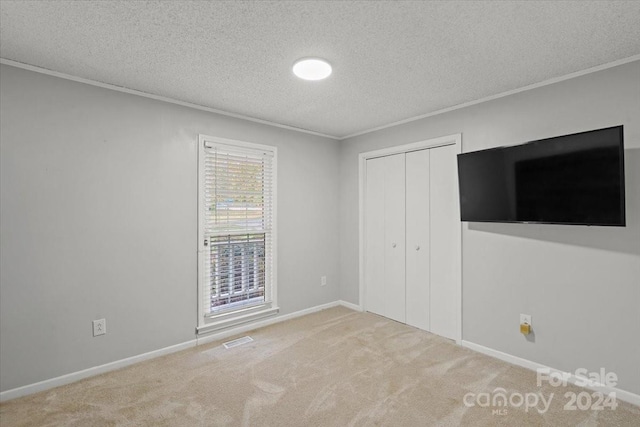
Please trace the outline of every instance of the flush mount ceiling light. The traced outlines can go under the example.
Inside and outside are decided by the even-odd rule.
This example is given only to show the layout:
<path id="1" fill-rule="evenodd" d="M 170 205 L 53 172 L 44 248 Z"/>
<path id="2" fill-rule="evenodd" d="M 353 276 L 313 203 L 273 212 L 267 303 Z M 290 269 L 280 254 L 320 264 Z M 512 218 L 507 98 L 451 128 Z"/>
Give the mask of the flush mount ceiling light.
<path id="1" fill-rule="evenodd" d="M 302 58 L 294 63 L 293 68 L 294 74 L 298 77 L 305 80 L 313 80 L 311 81 L 326 79 L 332 72 L 332 66 L 326 61 L 319 58 Z"/>

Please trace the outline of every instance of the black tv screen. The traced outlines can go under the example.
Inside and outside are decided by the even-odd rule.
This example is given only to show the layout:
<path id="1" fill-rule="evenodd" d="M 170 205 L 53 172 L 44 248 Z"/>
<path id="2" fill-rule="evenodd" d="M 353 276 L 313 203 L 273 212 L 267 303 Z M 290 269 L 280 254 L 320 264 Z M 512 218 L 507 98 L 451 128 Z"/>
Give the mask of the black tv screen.
<path id="1" fill-rule="evenodd" d="M 458 162 L 461 220 L 483 222 L 514 222 L 614 226 L 625 226 L 625 203 L 623 125 L 608 128 L 545 139 L 514 146 L 504 147 L 459 154 Z"/>

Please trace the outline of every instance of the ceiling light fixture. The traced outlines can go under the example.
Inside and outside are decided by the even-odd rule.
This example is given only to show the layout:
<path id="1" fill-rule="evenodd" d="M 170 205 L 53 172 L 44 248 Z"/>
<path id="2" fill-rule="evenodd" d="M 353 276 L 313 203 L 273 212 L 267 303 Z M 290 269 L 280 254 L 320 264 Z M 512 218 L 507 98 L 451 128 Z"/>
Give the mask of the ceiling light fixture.
<path id="1" fill-rule="evenodd" d="M 293 66 L 293 73 L 298 77 L 305 80 L 313 80 L 311 81 L 326 79 L 332 72 L 332 66 L 326 61 L 319 58 L 302 58 L 295 62 Z"/>

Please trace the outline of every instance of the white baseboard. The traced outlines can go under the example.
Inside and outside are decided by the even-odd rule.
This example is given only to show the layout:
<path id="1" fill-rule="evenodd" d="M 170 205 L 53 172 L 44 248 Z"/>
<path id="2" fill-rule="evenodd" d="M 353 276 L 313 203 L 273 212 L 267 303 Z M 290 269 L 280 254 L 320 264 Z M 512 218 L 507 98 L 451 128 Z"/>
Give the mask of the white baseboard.
<path id="1" fill-rule="evenodd" d="M 0 402 L 24 396 L 68 384 L 86 378 L 119 369 L 146 360 L 158 357 L 193 347 L 198 343 L 195 339 L 189 341 L 138 355 L 105 364 L 60 376 L 35 383 L 0 392 Z"/>
<path id="2" fill-rule="evenodd" d="M 363 311 L 360 306 L 352 303 L 341 300 L 337 300 L 332 302 L 308 308 L 284 315 L 276 316 L 242 325 L 225 330 L 204 335 L 197 338 L 197 345 L 201 345 L 253 330 L 306 315 L 337 306 L 342 306 L 359 312 Z"/>
<path id="3" fill-rule="evenodd" d="M 182 343 L 101 365 L 31 384 L 0 392 L 0 402 L 24 396 L 68 384 L 86 378 L 118 369 L 146 360 L 183 350 L 197 345 L 201 345 L 260 328 L 266 326 L 341 305 L 348 308 L 361 311 L 357 305 L 342 301 L 335 301 L 329 303 L 316 306 L 285 315 L 277 316 L 216 332 Z"/>
<path id="4" fill-rule="evenodd" d="M 354 304 L 343 300 L 339 300 L 338 303 L 338 305 L 340 305 L 349 309 L 361 312 L 363 311 L 362 307 L 359 305 Z"/>
<path id="5" fill-rule="evenodd" d="M 338 301 L 320 305 L 283 315 L 272 317 L 236 327 L 231 328 L 223 331 L 215 332 L 197 338 L 197 345 L 205 344 L 232 336 L 267 326 L 284 321 L 289 320 L 339 305 Z"/>
<path id="6" fill-rule="evenodd" d="M 558 370 L 526 359 L 521 358 L 471 342 L 462 340 L 460 345 L 483 354 L 502 360 L 506 362 L 532 370 L 543 369 L 548 370 L 550 375 L 560 375 L 568 380 L 566 381 L 573 384 L 577 383 L 581 386 L 588 381 L 586 378 L 579 377 L 574 374 Z M 607 394 L 612 392 L 615 393 L 616 398 L 635 405 L 640 406 L 640 395 L 613 387 L 594 383 L 590 385 L 584 385 L 585 388 L 601 392 Z"/>

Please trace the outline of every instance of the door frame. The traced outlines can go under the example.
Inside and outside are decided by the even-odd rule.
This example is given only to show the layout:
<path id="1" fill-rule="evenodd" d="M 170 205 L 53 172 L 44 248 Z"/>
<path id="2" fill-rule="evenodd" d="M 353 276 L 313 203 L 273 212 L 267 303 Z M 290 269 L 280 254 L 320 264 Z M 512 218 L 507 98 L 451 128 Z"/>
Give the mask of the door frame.
<path id="1" fill-rule="evenodd" d="M 358 159 L 359 165 L 359 303 L 361 310 L 366 311 L 365 292 L 365 223 L 366 220 L 365 215 L 366 161 L 375 158 L 421 150 L 453 145 L 457 146 L 456 154 L 462 153 L 462 134 L 459 133 L 401 145 L 389 147 L 382 149 L 359 153 Z M 455 290 L 456 296 L 456 334 L 454 338 L 457 344 L 461 344 L 462 338 L 462 223 L 460 223 L 459 233 L 458 258 L 459 271 L 458 278 L 458 283 Z"/>

